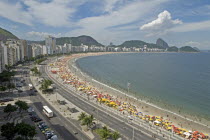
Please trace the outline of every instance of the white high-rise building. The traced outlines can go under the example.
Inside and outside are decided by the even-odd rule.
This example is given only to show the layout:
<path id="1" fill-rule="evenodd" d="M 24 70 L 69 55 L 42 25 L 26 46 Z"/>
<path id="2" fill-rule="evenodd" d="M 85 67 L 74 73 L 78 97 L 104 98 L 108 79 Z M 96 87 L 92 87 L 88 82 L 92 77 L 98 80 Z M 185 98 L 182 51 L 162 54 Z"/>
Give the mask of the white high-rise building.
<path id="1" fill-rule="evenodd" d="M 8 48 L 8 65 L 12 66 L 12 65 L 16 64 L 17 60 L 16 62 L 16 51 L 14 47 L 10 46 Z"/>
<path id="2" fill-rule="evenodd" d="M 20 41 L 19 45 L 20 43 L 20 49 L 21 57 L 21 61 L 24 61 L 27 57 L 28 59 L 28 49 L 27 51 L 28 47 L 27 49 L 27 44 L 26 40 L 20 40 L 19 43 Z"/>
<path id="3" fill-rule="evenodd" d="M 5 65 L 8 65 L 8 46 L 6 44 L 2 43 L 1 44 L 2 48 L 3 48 L 4 62 Z"/>
<path id="4" fill-rule="evenodd" d="M 44 44 L 42 47 L 42 54 L 45 55 L 47 54 L 47 48 Z"/>
<path id="5" fill-rule="evenodd" d="M 47 46 L 48 50 L 48 54 L 55 54 L 56 52 L 56 38 L 51 36 L 47 36 L 45 39 L 45 45 Z"/>
<path id="6" fill-rule="evenodd" d="M 42 54 L 41 52 L 42 52 L 41 46 L 38 44 L 33 44 L 32 47 L 32 57 L 36 57 Z"/>
<path id="7" fill-rule="evenodd" d="M 3 47 L 1 45 L 1 41 L 0 43 L 0 74 L 4 69 L 4 65 L 5 67 L 4 60 L 4 55 L 3 52 L 4 54 Z"/>

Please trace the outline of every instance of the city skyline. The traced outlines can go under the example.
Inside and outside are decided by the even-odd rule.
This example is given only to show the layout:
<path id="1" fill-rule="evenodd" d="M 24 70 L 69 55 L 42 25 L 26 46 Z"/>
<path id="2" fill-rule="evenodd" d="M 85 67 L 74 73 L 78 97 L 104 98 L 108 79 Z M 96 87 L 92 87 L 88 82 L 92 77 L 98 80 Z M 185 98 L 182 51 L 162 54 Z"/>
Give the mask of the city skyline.
<path id="1" fill-rule="evenodd" d="M 157 38 L 161 37 L 168 42 L 170 46 L 174 45 L 178 47 L 188 45 L 202 49 L 209 49 L 210 43 L 208 37 L 210 34 L 210 2 L 206 0 L 201 1 L 195 0 L 196 1 L 166 0 L 134 0 L 130 1 L 118 0 L 106 0 L 100 1 L 92 0 L 88 1 L 82 0 L 77 1 L 69 0 L 60 1 L 58 0 L 47 0 L 43 1 L 37 0 L 13 0 L 9 1 L 0 1 L 0 27 L 7 29 L 22 39 L 33 40 L 44 40 L 46 35 L 51 35 L 57 37 L 69 36 L 90 35 L 98 41 L 106 45 L 112 42 L 115 44 L 120 44 L 127 40 L 142 40 L 148 42 L 155 42 Z M 8 7 L 13 10 L 8 11 Z"/>

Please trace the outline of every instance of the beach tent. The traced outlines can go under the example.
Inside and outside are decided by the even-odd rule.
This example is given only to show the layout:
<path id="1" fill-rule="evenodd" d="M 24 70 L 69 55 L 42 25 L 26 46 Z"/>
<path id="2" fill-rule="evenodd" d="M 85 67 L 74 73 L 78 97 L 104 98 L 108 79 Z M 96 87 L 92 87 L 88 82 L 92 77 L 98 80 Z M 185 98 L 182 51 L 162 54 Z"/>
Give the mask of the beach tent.
<path id="1" fill-rule="evenodd" d="M 153 122 L 156 123 L 160 124 L 161 122 L 156 120 L 156 121 Z"/>
<path id="2" fill-rule="evenodd" d="M 185 135 L 185 138 L 188 138 L 192 135 L 188 132 L 184 132 L 183 134 Z"/>

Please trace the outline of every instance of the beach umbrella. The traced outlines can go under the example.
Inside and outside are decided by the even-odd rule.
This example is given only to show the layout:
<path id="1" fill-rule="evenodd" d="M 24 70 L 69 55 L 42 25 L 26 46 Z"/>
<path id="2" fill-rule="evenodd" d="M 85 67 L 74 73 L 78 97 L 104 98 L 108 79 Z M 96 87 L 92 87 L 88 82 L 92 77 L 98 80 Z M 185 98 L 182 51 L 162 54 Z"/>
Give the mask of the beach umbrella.
<path id="1" fill-rule="evenodd" d="M 194 131 L 193 134 L 195 135 L 199 133 L 198 131 Z"/>
<path id="2" fill-rule="evenodd" d="M 183 131 L 187 131 L 187 130 L 182 128 L 181 130 Z"/>

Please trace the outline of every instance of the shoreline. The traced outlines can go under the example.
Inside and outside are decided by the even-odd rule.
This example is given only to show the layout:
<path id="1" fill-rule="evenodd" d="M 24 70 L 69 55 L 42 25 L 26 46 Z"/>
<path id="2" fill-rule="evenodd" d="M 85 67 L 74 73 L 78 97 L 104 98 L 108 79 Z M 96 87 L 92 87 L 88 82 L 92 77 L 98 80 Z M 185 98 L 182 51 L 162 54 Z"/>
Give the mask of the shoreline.
<path id="1" fill-rule="evenodd" d="M 177 121 L 172 121 L 173 123 L 180 126 L 181 127 L 185 126 L 185 122 L 194 123 L 201 126 L 202 127 L 207 127 L 199 130 L 203 130 L 203 132 L 208 133 L 208 131 L 209 133 L 210 127 L 204 124 L 193 120 L 189 118 L 187 118 L 181 115 L 166 109 L 162 108 L 157 105 L 150 103 L 144 100 L 139 100 L 131 95 L 129 95 L 120 90 L 105 84 L 104 83 L 97 80 L 92 77 L 83 71 L 79 68 L 77 66 L 76 62 L 78 59 L 90 56 L 95 56 L 111 54 L 117 54 L 115 53 L 93 53 L 88 53 L 86 54 L 82 54 L 82 55 L 78 57 L 78 56 L 71 58 L 72 59 L 68 61 L 68 65 L 69 64 L 71 63 L 73 68 L 80 72 L 83 76 L 83 78 L 77 74 L 76 75 L 84 80 L 84 77 L 89 78 L 96 83 L 97 83 L 105 87 L 110 88 L 110 89 L 115 91 L 118 92 L 123 95 L 127 95 L 128 98 L 131 98 L 131 100 L 134 100 L 138 102 L 136 104 L 135 102 L 136 107 L 139 101 L 140 102 L 142 103 L 149 106 L 159 110 L 159 111 L 154 111 L 151 112 L 155 112 L 159 114 L 161 115 L 159 116 L 163 116 L 164 112 L 166 112 L 171 115 L 183 119 L 182 121 L 181 120 Z M 192 123 L 191 128 L 190 128 L 186 126 L 185 128 L 193 129 L 193 128 L 194 125 Z M 117 95 L 110 92 L 108 93 L 114 96 L 116 96 Z M 96 86 L 98 90 L 99 89 L 100 91 L 100 89 L 101 88 Z M 161 111 L 163 112 L 162 113 L 158 112 Z M 169 118 L 171 117 L 167 117 L 166 119 Z M 158 114 L 154 114 L 152 115 L 156 115 Z M 94 87 L 96 87 L 95 86 L 93 83 Z M 179 120 L 177 119 L 176 119 L 174 120 Z M 194 127 L 195 128 L 197 128 L 198 127 Z M 74 59 L 73 61 L 71 60 Z M 180 124 L 181 121 L 182 123 Z M 209 130 L 205 130 L 208 129 L 209 129 Z M 165 118 L 165 114 L 164 117 Z M 167 116 L 169 116 L 168 114 Z"/>

